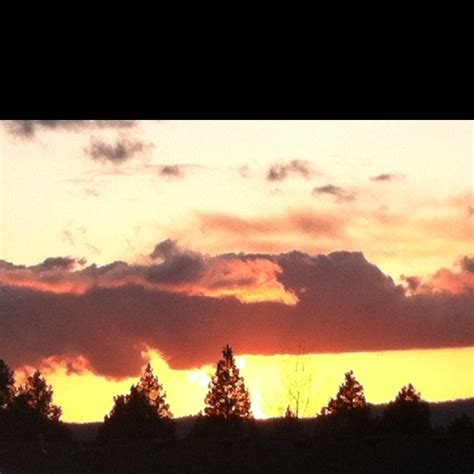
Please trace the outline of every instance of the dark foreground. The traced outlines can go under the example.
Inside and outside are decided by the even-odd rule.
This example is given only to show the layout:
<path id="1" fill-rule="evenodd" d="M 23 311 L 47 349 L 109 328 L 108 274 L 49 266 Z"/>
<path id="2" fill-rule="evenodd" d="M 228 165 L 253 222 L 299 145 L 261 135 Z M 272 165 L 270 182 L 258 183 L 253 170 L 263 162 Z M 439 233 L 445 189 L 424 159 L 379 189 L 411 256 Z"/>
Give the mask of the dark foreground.
<path id="1" fill-rule="evenodd" d="M 158 443 L 131 445 L 118 444 L 100 447 L 94 443 L 74 442 L 48 445 L 44 454 L 37 443 L 1 443 L 0 448 L 0 474 L 19 473 L 228 473 L 348 473 L 474 473 L 474 445 L 472 439 L 454 439 L 436 435 L 428 436 L 412 436 L 348 438 L 334 439 L 281 439 L 253 438 L 234 440 L 187 439 Z"/>

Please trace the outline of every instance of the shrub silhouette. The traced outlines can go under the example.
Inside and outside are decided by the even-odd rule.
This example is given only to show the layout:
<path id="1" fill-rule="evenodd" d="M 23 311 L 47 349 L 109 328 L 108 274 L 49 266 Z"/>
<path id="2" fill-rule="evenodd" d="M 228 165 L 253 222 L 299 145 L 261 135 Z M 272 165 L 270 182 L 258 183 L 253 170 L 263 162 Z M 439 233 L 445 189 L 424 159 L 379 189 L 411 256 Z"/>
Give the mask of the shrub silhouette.
<path id="1" fill-rule="evenodd" d="M 11 405 L 15 392 L 13 372 L 4 361 L 0 359 L 0 439 L 7 439 L 11 436 L 11 431 L 10 427 L 11 423 Z"/>
<path id="2" fill-rule="evenodd" d="M 12 400 L 15 393 L 13 372 L 4 361 L 5 360 L 0 359 L 0 409 L 6 409 L 10 405 Z"/>
<path id="3" fill-rule="evenodd" d="M 158 382 L 158 378 L 154 376 L 150 363 L 143 370 L 138 384 L 130 386 L 130 394 L 114 396 L 114 405 L 111 411 L 104 419 L 104 423 L 99 432 L 98 439 L 103 442 L 113 439 L 140 440 L 147 439 L 167 439 L 172 437 L 174 433 L 174 424 L 172 420 L 172 414 L 166 401 L 166 394 L 163 390 L 163 386 Z"/>
<path id="4" fill-rule="evenodd" d="M 235 364 L 235 361 L 232 349 L 229 345 L 225 345 L 222 352 L 224 358 L 218 361 L 215 374 L 211 379 L 209 386 L 209 390 L 205 398 L 205 407 L 204 412 L 205 416 L 200 415 L 194 425 L 191 436 L 211 436 L 232 435 L 242 434 L 242 421 L 253 419 L 251 408 L 250 396 L 245 386 L 244 380 Z"/>
<path id="5" fill-rule="evenodd" d="M 366 401 L 363 387 L 355 377 L 353 371 L 345 372 L 345 380 L 339 387 L 336 397 L 329 400 L 328 405 L 321 409 L 320 416 L 317 422 L 317 432 L 326 431 L 330 431 L 335 434 L 339 433 L 344 434 L 352 432 L 357 432 L 359 433 L 368 431 L 370 427 L 370 408 Z"/>
<path id="6" fill-rule="evenodd" d="M 422 400 L 420 392 L 419 393 L 410 382 L 408 385 L 401 388 L 394 401 L 390 402 L 384 412 L 381 419 L 381 430 L 390 433 L 407 434 L 427 433 L 431 430 L 430 417 L 430 411 L 428 403 Z"/>

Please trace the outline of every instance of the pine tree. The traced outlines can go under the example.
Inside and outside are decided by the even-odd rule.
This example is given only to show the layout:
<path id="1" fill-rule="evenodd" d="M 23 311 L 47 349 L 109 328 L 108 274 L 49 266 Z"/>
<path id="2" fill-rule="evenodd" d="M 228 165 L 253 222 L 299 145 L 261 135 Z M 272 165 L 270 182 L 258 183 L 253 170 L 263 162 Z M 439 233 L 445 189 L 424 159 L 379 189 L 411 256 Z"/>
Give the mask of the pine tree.
<path id="1" fill-rule="evenodd" d="M 356 409 L 367 408 L 367 403 L 365 398 L 363 386 L 356 379 L 352 370 L 345 373 L 345 382 L 339 386 L 339 389 L 335 399 L 331 398 L 327 406 L 322 408 L 321 413 L 323 415 L 331 415 Z"/>
<path id="2" fill-rule="evenodd" d="M 130 394 L 114 396 L 114 405 L 111 411 L 104 419 L 104 424 L 99 433 L 99 439 L 105 441 L 111 438 L 143 439 L 145 438 L 168 437 L 172 436 L 174 426 L 171 419 L 173 415 L 166 401 L 166 394 L 163 390 L 163 386 L 159 383 L 158 378 L 153 374 L 152 365 L 148 364 L 143 370 L 138 383 L 130 387 Z"/>
<path id="3" fill-rule="evenodd" d="M 412 402 L 417 403 L 422 401 L 420 392 L 415 389 L 413 385 L 410 382 L 407 386 L 403 386 L 398 393 L 395 399 L 395 402 Z"/>
<path id="4" fill-rule="evenodd" d="M 32 375 L 28 376 L 26 381 L 17 391 L 12 400 L 8 415 L 10 436 L 13 438 L 30 439 L 34 439 L 40 436 L 46 436 L 47 439 L 56 438 L 67 438 L 69 434 L 68 430 L 59 420 L 61 416 L 62 412 L 61 408 L 53 403 L 53 389 L 37 369 Z"/>
<path id="5" fill-rule="evenodd" d="M 5 408 L 10 405 L 14 395 L 14 381 L 13 372 L 4 361 L 0 358 L 0 409 Z"/>
<path id="6" fill-rule="evenodd" d="M 206 406 L 204 411 L 206 415 L 221 417 L 225 419 L 236 418 L 249 419 L 253 417 L 251 410 L 250 396 L 245 386 L 243 377 L 240 375 L 239 370 L 236 366 L 232 349 L 229 345 L 226 345 L 222 352 L 224 358 L 218 361 L 216 371 L 209 384 L 209 391 L 205 399 Z"/>
<path id="7" fill-rule="evenodd" d="M 48 385 L 45 379 L 37 369 L 33 375 L 28 376 L 25 384 L 20 387 L 14 400 L 14 404 L 17 410 L 24 411 L 29 411 L 41 420 L 46 420 L 58 422 L 62 412 L 60 407 L 52 403 L 53 393 L 51 385 Z"/>
<path id="8" fill-rule="evenodd" d="M 393 433 L 402 433 L 406 434 L 425 433 L 431 430 L 430 415 L 430 411 L 428 403 L 422 400 L 421 394 L 414 387 L 410 382 L 407 386 L 403 386 L 398 393 L 394 401 L 390 402 L 384 412 L 380 424 L 382 430 Z"/>
<path id="9" fill-rule="evenodd" d="M 163 387 L 159 382 L 157 377 L 153 373 L 152 366 L 148 363 L 142 373 L 139 382 L 136 387 L 139 392 L 144 394 L 147 400 L 149 405 L 155 408 L 156 412 L 159 417 L 166 417 L 170 418 L 173 417 L 168 404 L 166 402 L 166 392 L 163 391 Z"/>

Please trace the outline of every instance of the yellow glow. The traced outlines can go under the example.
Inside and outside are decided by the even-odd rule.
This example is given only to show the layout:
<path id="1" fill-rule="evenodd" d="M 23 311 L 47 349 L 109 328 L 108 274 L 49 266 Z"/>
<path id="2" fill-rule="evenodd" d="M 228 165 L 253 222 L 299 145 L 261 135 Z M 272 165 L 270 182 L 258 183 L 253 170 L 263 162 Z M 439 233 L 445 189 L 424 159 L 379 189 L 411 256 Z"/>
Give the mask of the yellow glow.
<path id="1" fill-rule="evenodd" d="M 304 364 L 304 374 L 311 374 L 312 382 L 310 390 L 305 391 L 305 383 L 301 380 L 301 404 L 305 403 L 309 395 L 308 409 L 299 415 L 312 416 L 336 393 L 345 371 L 353 369 L 358 380 L 363 384 L 368 402 L 381 403 L 393 399 L 401 386 L 411 382 L 422 394 L 423 398 L 429 401 L 439 401 L 474 396 L 474 347 L 455 349 L 394 351 L 307 355 L 303 356 L 287 355 L 262 356 L 258 355 L 237 355 L 236 360 L 252 397 L 252 409 L 255 417 L 262 418 L 282 415 L 291 400 L 288 394 L 288 375 L 294 373 L 296 364 Z M 102 420 L 112 407 L 114 395 L 128 392 L 131 385 L 137 381 L 138 377 L 117 381 L 108 380 L 86 371 L 81 375 L 66 375 L 65 369 L 56 369 L 54 373 L 45 373 L 48 381 L 54 387 L 54 401 L 63 408 L 63 420 L 81 422 Z M 202 410 L 209 380 L 215 369 L 213 364 L 190 370 L 173 370 L 158 353 L 150 351 L 151 363 L 166 391 L 172 412 L 176 417 L 195 414 Z"/>

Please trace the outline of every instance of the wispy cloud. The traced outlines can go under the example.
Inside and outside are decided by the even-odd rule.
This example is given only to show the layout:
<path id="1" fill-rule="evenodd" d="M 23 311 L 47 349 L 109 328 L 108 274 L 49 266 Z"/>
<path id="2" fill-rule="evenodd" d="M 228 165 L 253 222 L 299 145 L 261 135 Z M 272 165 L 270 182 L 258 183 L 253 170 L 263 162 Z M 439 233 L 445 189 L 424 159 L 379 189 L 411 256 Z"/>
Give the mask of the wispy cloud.
<path id="1" fill-rule="evenodd" d="M 114 128 L 114 129 L 127 128 L 131 128 L 135 126 L 136 122 L 132 120 L 14 120 L 4 122 L 7 131 L 13 135 L 29 139 L 35 138 L 38 131 L 58 131 L 75 132 L 88 130 Z"/>
<path id="2" fill-rule="evenodd" d="M 380 174 L 376 176 L 370 178 L 371 181 L 376 182 L 386 182 L 399 181 L 404 179 L 403 175 L 388 173 L 383 173 L 385 174 Z"/>
<path id="3" fill-rule="evenodd" d="M 335 197 L 337 201 L 352 201 L 355 199 L 355 195 L 346 191 L 343 188 L 329 184 L 327 185 L 313 188 L 312 194 L 315 195 L 327 194 L 331 195 Z"/>

